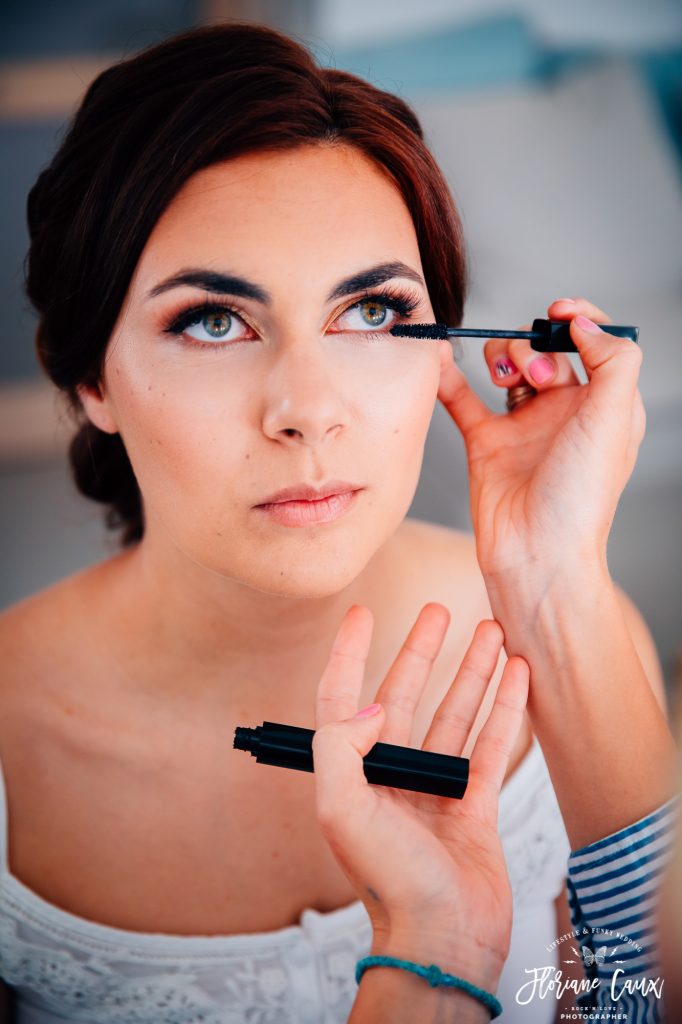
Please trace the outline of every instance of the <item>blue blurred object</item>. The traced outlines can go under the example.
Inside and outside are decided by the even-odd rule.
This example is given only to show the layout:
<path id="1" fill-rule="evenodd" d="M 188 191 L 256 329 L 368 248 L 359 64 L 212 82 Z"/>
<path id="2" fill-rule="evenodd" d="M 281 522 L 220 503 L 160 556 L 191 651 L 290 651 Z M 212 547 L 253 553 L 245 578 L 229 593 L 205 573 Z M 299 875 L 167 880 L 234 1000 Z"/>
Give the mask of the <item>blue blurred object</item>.
<path id="1" fill-rule="evenodd" d="M 682 165 L 682 45 L 669 51 L 640 55 L 637 59 L 638 65 L 652 92 L 658 102 L 666 125 L 675 144 L 681 167 Z"/>
<path id="2" fill-rule="evenodd" d="M 529 19 L 517 14 L 500 14 L 437 31 L 433 29 L 381 43 L 381 39 L 360 46 L 331 48 L 313 37 L 305 41 L 322 65 L 340 68 L 368 79 L 377 86 L 406 97 L 421 92 L 468 92 L 499 89 L 532 83 L 548 84 L 566 74 L 598 64 L 604 57 L 603 48 L 593 45 L 552 46 L 535 31 Z M 663 123 L 671 134 L 682 168 L 682 46 L 679 39 L 673 38 L 668 49 L 643 52 L 629 49 L 625 55 L 631 59 L 647 83 L 660 107 Z"/>
<path id="3" fill-rule="evenodd" d="M 520 16 L 506 14 L 439 31 L 431 30 L 384 43 L 376 42 L 351 48 L 334 48 L 331 58 L 329 48 L 312 40 L 308 44 L 321 64 L 341 68 L 368 79 L 380 87 L 406 94 L 424 90 L 445 91 L 492 89 L 533 81 L 544 81 L 563 71 L 594 60 L 594 51 L 575 50 L 562 52 L 549 50 L 534 33 L 528 20 Z"/>

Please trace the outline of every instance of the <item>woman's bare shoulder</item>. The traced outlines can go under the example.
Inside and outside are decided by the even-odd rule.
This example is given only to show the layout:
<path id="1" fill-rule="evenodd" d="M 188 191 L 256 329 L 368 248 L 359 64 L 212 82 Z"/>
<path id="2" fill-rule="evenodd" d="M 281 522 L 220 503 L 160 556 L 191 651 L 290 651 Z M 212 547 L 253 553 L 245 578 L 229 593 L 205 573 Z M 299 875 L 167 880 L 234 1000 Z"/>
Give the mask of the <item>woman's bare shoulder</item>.
<path id="1" fill-rule="evenodd" d="M 47 671 L 53 672 L 70 662 L 69 656 L 84 645 L 88 630 L 88 610 L 91 596 L 96 592 L 97 581 L 113 559 L 107 559 L 66 576 L 15 602 L 0 612 L 0 660 L 4 667 L 0 680 L 0 693 L 6 696 L 44 678 Z"/>

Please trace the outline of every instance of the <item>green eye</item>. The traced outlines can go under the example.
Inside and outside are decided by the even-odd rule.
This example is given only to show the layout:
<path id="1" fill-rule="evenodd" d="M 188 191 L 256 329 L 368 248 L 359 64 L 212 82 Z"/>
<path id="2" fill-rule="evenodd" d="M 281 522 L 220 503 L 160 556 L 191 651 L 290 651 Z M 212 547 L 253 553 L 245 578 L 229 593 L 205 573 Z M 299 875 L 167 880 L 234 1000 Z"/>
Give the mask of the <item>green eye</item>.
<path id="1" fill-rule="evenodd" d="M 362 303 L 359 308 L 363 311 L 363 316 L 365 315 L 364 310 L 367 310 L 368 322 L 373 326 L 381 326 L 386 318 L 387 305 L 375 300 L 369 300 Z"/>
<path id="2" fill-rule="evenodd" d="M 408 319 L 419 305 L 421 301 L 418 295 L 407 292 L 399 292 L 393 293 L 385 291 L 379 294 L 372 295 L 366 294 L 344 311 L 341 318 L 346 330 L 370 335 L 372 330 L 391 327 L 402 318 Z M 364 327 L 369 327 L 371 331 L 365 331 Z M 380 332 L 388 335 L 388 330 Z"/>
<path id="3" fill-rule="evenodd" d="M 231 318 L 227 312 L 222 312 L 218 313 L 211 313 L 202 318 L 201 323 L 205 321 L 220 321 L 214 328 L 208 327 L 205 328 L 211 336 L 218 338 L 222 338 L 229 330 Z"/>

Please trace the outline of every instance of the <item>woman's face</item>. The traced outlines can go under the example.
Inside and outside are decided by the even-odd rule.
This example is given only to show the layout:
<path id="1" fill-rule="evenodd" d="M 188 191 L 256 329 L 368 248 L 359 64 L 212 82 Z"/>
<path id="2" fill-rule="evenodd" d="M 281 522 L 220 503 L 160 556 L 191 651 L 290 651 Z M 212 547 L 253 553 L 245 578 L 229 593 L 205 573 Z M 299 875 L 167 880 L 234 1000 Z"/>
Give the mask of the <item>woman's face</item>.
<path id="1" fill-rule="evenodd" d="M 412 220 L 400 194 L 383 172 L 352 147 L 307 145 L 288 152 L 259 152 L 209 167 L 190 178 L 159 219 L 142 254 L 108 347 L 101 393 L 81 392 L 88 416 L 102 429 L 120 432 L 142 492 L 147 536 L 176 547 L 201 566 L 265 592 L 298 597 L 328 596 L 348 586 L 397 527 L 408 510 L 417 485 L 425 439 L 437 393 L 442 342 L 395 338 L 386 332 L 397 322 L 433 320 Z M 331 480 L 333 492 L 344 480 L 353 493 L 315 502 L 267 503 L 273 493 L 300 485 L 322 490 Z M 167 284 L 190 269 L 202 283 Z M 385 264 L 396 264 L 367 283 L 358 277 Z M 230 308 L 196 312 L 204 302 Z"/>

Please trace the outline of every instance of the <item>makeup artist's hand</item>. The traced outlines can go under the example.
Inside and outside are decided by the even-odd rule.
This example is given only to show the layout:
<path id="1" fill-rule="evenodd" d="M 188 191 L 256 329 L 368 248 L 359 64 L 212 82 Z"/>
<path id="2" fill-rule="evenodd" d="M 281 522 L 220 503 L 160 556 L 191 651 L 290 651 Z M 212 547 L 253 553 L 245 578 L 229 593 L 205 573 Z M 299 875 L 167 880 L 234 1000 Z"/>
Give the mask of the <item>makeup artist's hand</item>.
<path id="1" fill-rule="evenodd" d="M 633 468 L 645 428 L 645 413 L 637 385 L 642 355 L 637 343 L 590 329 L 588 320 L 611 324 L 612 319 L 586 299 L 556 300 L 546 311 L 551 320 L 571 320 L 570 331 L 589 380 L 581 385 L 566 354 L 536 353 L 527 339 L 488 339 L 484 351 L 494 384 L 506 388 L 528 382 L 539 394 L 507 414 L 495 414 L 477 397 L 453 359 L 449 344 L 444 348 L 439 397 L 464 436 L 468 456 L 471 510 L 479 563 L 484 576 L 502 579 L 532 573 L 546 579 L 558 569 L 591 562 L 605 568 L 607 538 L 618 501 Z"/>
<path id="2" fill-rule="evenodd" d="M 469 780 L 463 799 L 442 797 L 367 783 L 361 761 L 377 741 L 409 746 L 416 708 L 451 619 L 445 606 L 432 602 L 423 608 L 375 696 L 382 706 L 374 717 L 356 718 L 373 626 L 372 613 L 365 606 L 353 605 L 343 618 L 318 689 L 313 751 L 317 809 L 321 829 L 339 863 L 366 907 L 374 929 L 375 949 L 414 949 L 418 939 L 449 963 L 456 965 L 471 982 L 494 987 L 509 949 L 512 914 L 511 891 L 497 827 L 498 797 L 523 714 L 528 692 L 528 666 L 521 657 L 507 660 L 490 715 L 480 731 L 470 756 Z M 503 641 L 502 628 L 493 619 L 480 622 L 454 681 L 437 709 L 421 749 L 461 756 L 482 698 L 494 671 Z"/>

